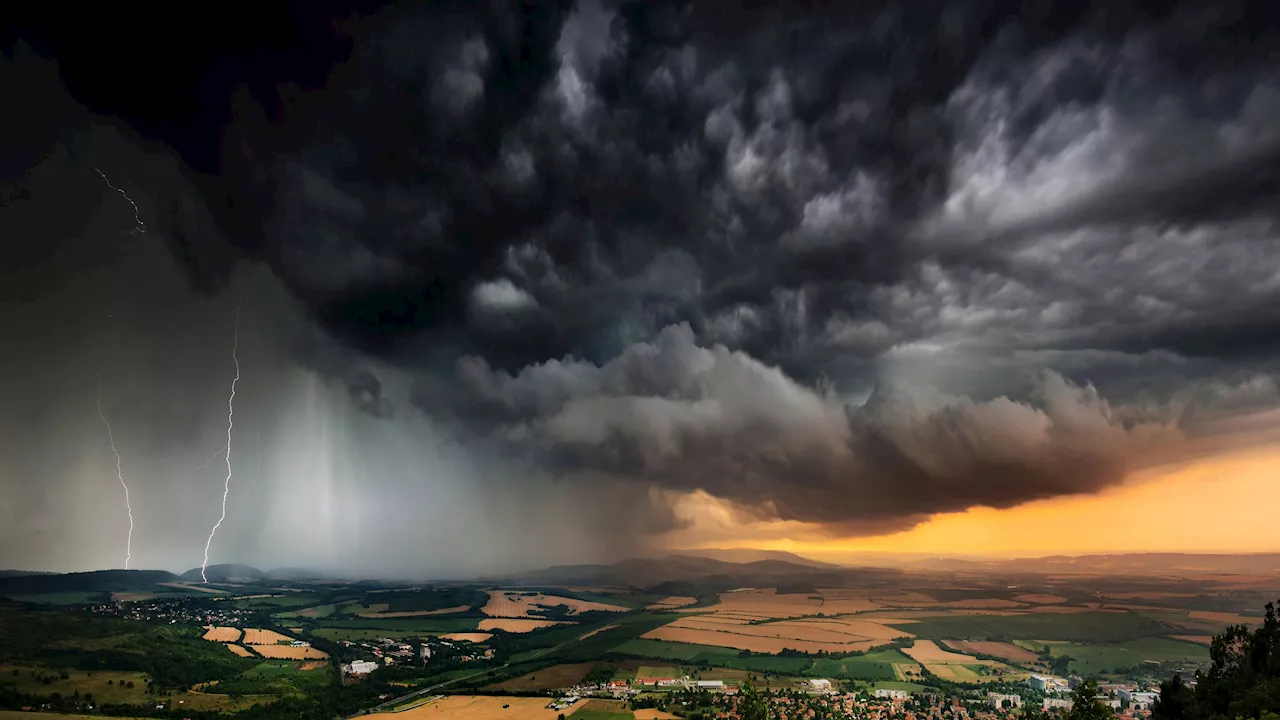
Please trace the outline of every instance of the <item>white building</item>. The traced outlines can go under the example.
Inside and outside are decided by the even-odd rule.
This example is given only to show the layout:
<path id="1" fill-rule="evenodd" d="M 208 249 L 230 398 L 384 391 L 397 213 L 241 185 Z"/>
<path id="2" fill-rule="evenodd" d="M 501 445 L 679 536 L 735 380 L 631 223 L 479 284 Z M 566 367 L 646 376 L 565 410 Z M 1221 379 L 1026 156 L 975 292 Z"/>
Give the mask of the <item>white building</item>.
<path id="1" fill-rule="evenodd" d="M 811 687 L 814 691 L 823 692 L 831 692 L 832 688 L 830 680 L 824 679 L 811 679 L 810 682 Z"/>
<path id="2" fill-rule="evenodd" d="M 886 689 L 881 688 L 874 691 L 874 697 L 879 698 L 885 698 L 895 700 L 904 700 L 908 698 L 909 694 L 906 690 Z"/>
<path id="3" fill-rule="evenodd" d="M 1067 680 L 1057 677 L 1034 674 L 1028 680 L 1029 685 L 1035 689 L 1045 692 L 1060 692 L 1069 690 L 1069 684 Z"/>
<path id="4" fill-rule="evenodd" d="M 1012 694 L 1005 694 L 990 692 L 987 695 L 989 704 L 995 709 L 1012 708 L 1020 708 L 1024 705 L 1021 696 Z"/>
<path id="5" fill-rule="evenodd" d="M 1160 695 L 1154 692 L 1138 691 L 1126 689 L 1122 689 L 1118 691 L 1119 699 L 1128 702 L 1130 707 L 1134 709 L 1150 709 Z"/>
<path id="6" fill-rule="evenodd" d="M 1046 710 L 1053 709 L 1063 709 L 1067 710 L 1071 709 L 1073 705 L 1073 701 L 1068 698 L 1045 698 L 1042 703 L 1042 709 Z"/>
<path id="7" fill-rule="evenodd" d="M 698 689 L 717 690 L 722 690 L 724 687 L 724 682 L 720 680 L 699 680 L 695 682 Z"/>
<path id="8" fill-rule="evenodd" d="M 355 661 L 343 668 L 348 674 L 357 675 L 370 673 L 378 668 L 377 663 L 368 661 Z"/>

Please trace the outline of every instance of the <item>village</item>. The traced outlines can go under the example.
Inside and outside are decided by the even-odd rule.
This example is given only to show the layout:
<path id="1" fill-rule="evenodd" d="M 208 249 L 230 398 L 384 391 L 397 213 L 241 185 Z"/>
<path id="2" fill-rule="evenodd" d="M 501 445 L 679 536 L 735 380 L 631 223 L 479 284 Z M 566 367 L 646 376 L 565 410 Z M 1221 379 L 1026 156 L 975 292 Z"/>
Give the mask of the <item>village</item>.
<path id="1" fill-rule="evenodd" d="M 905 689 L 877 688 L 842 689 L 830 680 L 818 678 L 807 679 L 786 690 L 765 690 L 762 695 L 787 718 L 838 717 L 869 718 L 873 720 L 979 720 L 989 718 L 1022 717 L 1031 706 L 1050 714 L 1061 713 L 1072 709 L 1072 693 L 1084 680 L 1076 675 L 1066 678 L 1034 674 L 1026 682 L 1027 692 L 973 692 L 967 697 L 954 696 L 940 691 L 913 692 Z M 664 694 L 687 709 L 691 704 L 715 708 L 715 713 L 704 717 L 731 720 L 736 717 L 736 700 L 741 688 L 721 680 L 703 680 L 683 675 L 679 677 L 637 676 L 633 681 L 615 680 L 574 686 L 546 705 L 549 710 L 566 710 L 583 698 L 636 699 Z M 1138 682 L 1099 683 L 1097 699 L 1117 713 L 1117 718 L 1135 720 L 1149 717 L 1159 692 Z M 1183 679 L 1194 686 L 1194 673 Z"/>

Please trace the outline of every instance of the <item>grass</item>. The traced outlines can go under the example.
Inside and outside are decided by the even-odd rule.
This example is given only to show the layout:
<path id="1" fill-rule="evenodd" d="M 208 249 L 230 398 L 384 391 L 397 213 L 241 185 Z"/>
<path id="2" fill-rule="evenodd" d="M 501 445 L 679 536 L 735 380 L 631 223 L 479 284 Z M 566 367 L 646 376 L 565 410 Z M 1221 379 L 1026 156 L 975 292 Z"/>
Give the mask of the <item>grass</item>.
<path id="1" fill-rule="evenodd" d="M 628 712 L 622 713 L 584 709 L 577 711 L 566 717 L 575 720 L 634 720 L 634 714 Z"/>
<path id="2" fill-rule="evenodd" d="M 914 683 L 895 681 L 872 682 L 872 689 L 906 690 L 910 692 L 917 692 L 936 691 L 936 688 Z"/>
<path id="3" fill-rule="evenodd" d="M 865 655 L 839 659 L 820 659 L 815 661 L 808 674 L 826 677 L 863 680 L 892 680 L 897 677 L 892 665 L 913 663 L 914 661 L 895 649 L 871 652 Z"/>
<path id="4" fill-rule="evenodd" d="M 904 628 L 922 639 L 1005 640 L 1013 639 L 1046 639 L 1093 643 L 1120 642 L 1165 634 L 1168 628 L 1155 620 L 1132 613 L 1100 612 L 1083 612 L 1072 614 L 1049 613 L 1003 616 L 959 615 L 920 619 Z"/>
<path id="5" fill-rule="evenodd" d="M 68 715 L 63 712 L 21 712 L 17 710 L 0 710 L 0 720 L 50 720 L 60 716 L 65 720 L 102 720 L 102 715 Z M 115 716 L 115 720 L 147 720 L 142 717 L 125 717 Z"/>
<path id="6" fill-rule="evenodd" d="M 276 618 L 289 618 L 312 619 L 326 618 L 334 613 L 338 607 L 333 604 L 324 604 L 318 606 L 291 611 L 279 612 L 272 615 Z"/>
<path id="7" fill-rule="evenodd" d="M 614 647 L 611 652 L 630 656 L 676 661 L 691 664 L 702 662 L 715 666 L 765 672 L 797 674 L 809 664 L 810 660 L 806 658 L 786 658 L 756 655 L 749 657 L 738 657 L 738 650 L 684 643 L 677 643 L 636 638 Z"/>
<path id="8" fill-rule="evenodd" d="M 301 672 L 296 663 L 290 661 L 278 660 L 268 660 L 259 665 L 254 668 L 243 673 L 242 677 L 248 678 L 261 677 L 273 677 L 285 675 L 293 675 Z"/>
<path id="9" fill-rule="evenodd" d="M 70 592 L 59 592 L 37 593 L 7 596 L 12 600 L 36 604 L 59 605 L 69 605 L 101 602 L 105 596 L 103 592 Z"/>
<path id="10" fill-rule="evenodd" d="M 1150 637 L 1113 644 L 1053 644 L 1049 646 L 1053 656 L 1068 655 L 1074 659 L 1070 665 L 1072 671 L 1083 674 L 1091 674 L 1132 667 L 1148 660 L 1179 663 L 1186 662 L 1203 662 L 1209 658 L 1208 649 L 1202 646 L 1166 638 Z"/>
<path id="11" fill-rule="evenodd" d="M 59 677 L 60 671 L 33 667 L 0 666 L 0 687 L 9 686 L 24 694 L 47 696 L 55 692 L 67 698 L 76 693 L 83 695 L 91 693 L 96 702 L 114 704 L 140 704 L 148 699 L 146 693 L 147 675 L 140 672 L 114 671 L 94 671 L 68 670 L 68 679 L 64 680 Z M 42 682 L 41 677 L 53 677 L 47 685 Z M 127 688 L 126 682 L 134 682 L 134 688 Z M 16 669 L 19 675 L 12 675 Z"/>
<path id="12" fill-rule="evenodd" d="M 325 620 L 320 624 L 325 628 L 344 629 L 377 629 L 402 632 L 410 634 L 427 634 L 472 631 L 476 630 L 479 622 L 479 618 L 435 617 L 404 617 L 400 618 L 369 618 Z"/>

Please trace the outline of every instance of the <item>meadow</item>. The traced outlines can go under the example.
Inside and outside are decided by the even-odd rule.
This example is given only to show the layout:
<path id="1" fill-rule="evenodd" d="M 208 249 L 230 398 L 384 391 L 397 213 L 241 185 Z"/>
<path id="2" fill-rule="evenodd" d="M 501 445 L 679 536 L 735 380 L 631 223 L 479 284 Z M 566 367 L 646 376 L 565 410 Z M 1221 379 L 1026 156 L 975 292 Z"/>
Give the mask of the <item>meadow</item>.
<path id="1" fill-rule="evenodd" d="M 1091 674 L 1130 668 L 1147 661 L 1167 662 L 1175 664 L 1205 662 L 1209 658 L 1208 648 L 1196 644 L 1159 637 L 1146 637 L 1113 644 L 1052 643 L 1048 646 L 1053 656 L 1068 655 L 1073 659 L 1069 667 L 1074 673 Z"/>

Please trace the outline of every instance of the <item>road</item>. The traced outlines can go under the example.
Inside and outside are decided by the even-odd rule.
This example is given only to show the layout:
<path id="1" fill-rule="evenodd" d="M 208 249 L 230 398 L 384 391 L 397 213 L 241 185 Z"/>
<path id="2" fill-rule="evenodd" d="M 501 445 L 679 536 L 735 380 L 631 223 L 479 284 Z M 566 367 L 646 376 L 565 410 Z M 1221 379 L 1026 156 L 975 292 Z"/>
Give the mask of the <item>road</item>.
<path id="1" fill-rule="evenodd" d="M 390 707 L 404 703 L 411 699 L 423 696 L 443 687 L 509 667 L 512 663 L 508 662 L 500 666 L 490 668 L 468 675 L 452 679 L 426 688 L 420 689 L 392 699 L 373 707 L 348 716 L 346 718 L 354 718 L 382 711 Z M 581 639 L 590 633 L 588 632 L 559 644 L 553 647 L 547 648 L 529 657 L 526 661 L 538 658 L 555 651 Z"/>

